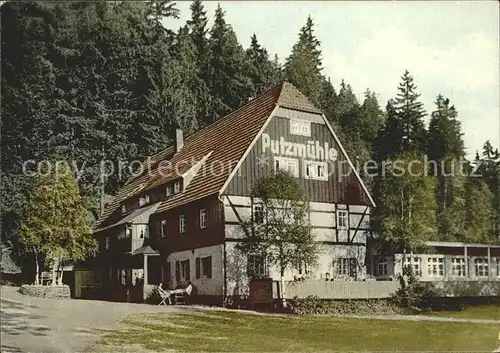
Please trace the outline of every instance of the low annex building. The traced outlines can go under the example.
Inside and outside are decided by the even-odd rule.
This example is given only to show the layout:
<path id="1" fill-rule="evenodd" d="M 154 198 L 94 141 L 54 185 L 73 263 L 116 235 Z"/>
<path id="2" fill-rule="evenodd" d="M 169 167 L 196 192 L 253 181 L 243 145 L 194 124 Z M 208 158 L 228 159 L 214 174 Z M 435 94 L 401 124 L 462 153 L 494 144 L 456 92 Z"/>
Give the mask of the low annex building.
<path id="1" fill-rule="evenodd" d="M 324 114 L 290 83 L 283 82 L 267 91 L 225 117 L 185 138 L 178 129 L 175 144 L 145 161 L 144 173 L 128 181 L 111 203 L 107 206 L 93 229 L 100 246 L 96 269 L 100 269 L 103 286 L 133 285 L 142 277 L 146 285 L 163 282 L 165 287 L 174 288 L 189 280 L 195 286 L 197 296 L 209 298 L 216 303 L 222 303 L 225 298 L 248 295 L 248 276 L 263 275 L 279 279 L 278 271 L 267 266 L 265 259 L 254 256 L 243 256 L 237 249 L 236 245 L 243 235 L 240 221 L 263 210 L 250 196 L 251 185 L 257 177 L 278 169 L 285 169 L 294 175 L 308 194 L 310 202 L 310 221 L 316 240 L 322 243 L 322 250 L 315 268 L 309 266 L 285 273 L 285 279 L 289 280 L 306 275 L 313 278 L 363 278 L 366 274 L 365 256 L 367 235 L 370 231 L 370 211 L 374 204 L 373 200 Z"/>

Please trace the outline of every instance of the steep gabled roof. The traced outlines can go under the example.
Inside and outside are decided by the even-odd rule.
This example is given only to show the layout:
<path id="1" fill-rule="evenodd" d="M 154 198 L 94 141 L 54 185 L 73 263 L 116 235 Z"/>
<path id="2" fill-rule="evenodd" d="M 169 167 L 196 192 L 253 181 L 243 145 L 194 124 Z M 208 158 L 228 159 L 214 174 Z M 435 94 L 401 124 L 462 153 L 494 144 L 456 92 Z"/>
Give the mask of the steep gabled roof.
<path id="1" fill-rule="evenodd" d="M 235 168 L 258 135 L 277 106 L 318 114 L 323 114 L 307 98 L 290 83 L 282 82 L 257 97 L 242 107 L 213 123 L 185 138 L 183 148 L 176 154 L 173 145 L 151 157 L 152 172 L 141 175 L 128 181 L 115 198 L 105 209 L 102 215 L 95 225 L 93 229 L 102 228 L 117 222 L 121 217 L 120 203 L 129 198 L 140 194 L 147 190 L 178 178 L 205 157 L 204 165 L 183 192 L 172 196 L 162 201 L 155 213 L 162 212 L 198 199 L 219 193 L 225 184 L 232 175 Z M 163 161 L 167 161 L 174 166 L 182 162 L 182 166 L 161 175 L 153 168 Z"/>

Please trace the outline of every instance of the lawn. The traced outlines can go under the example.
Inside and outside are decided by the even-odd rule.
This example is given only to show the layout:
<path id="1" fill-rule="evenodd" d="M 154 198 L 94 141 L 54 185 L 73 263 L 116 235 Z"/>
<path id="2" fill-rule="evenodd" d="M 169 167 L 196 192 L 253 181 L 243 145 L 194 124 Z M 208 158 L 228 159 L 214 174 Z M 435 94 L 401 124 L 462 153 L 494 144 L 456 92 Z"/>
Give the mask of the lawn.
<path id="1" fill-rule="evenodd" d="M 444 317 L 462 318 L 483 319 L 496 320 L 500 320 L 500 305 L 489 305 L 485 306 L 480 306 L 468 307 L 461 311 L 447 311 L 435 312 L 429 313 L 430 315 Z"/>
<path id="2" fill-rule="evenodd" d="M 493 351 L 496 347 L 500 325 L 447 322 L 372 320 L 307 316 L 297 317 L 265 316 L 231 312 L 210 311 L 193 315 L 170 314 L 166 313 L 132 315 L 125 320 L 126 327 L 109 333 L 93 348 L 93 352 L 125 351 L 119 347 L 140 347 L 151 351 L 228 352 L 269 352 L 286 351 L 290 352 L 347 351 Z"/>

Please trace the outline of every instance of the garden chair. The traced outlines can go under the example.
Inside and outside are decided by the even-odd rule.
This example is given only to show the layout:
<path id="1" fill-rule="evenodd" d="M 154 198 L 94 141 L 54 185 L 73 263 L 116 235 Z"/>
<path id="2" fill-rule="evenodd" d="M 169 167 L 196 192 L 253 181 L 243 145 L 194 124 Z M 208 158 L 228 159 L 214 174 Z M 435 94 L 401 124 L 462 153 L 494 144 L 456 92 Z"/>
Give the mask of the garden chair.
<path id="1" fill-rule="evenodd" d="M 165 301 L 168 300 L 168 303 L 171 304 L 170 293 L 171 292 L 166 291 L 159 287 L 158 287 L 155 289 L 158 296 L 159 296 L 160 302 L 161 303 L 157 304 L 158 306 L 163 305 L 167 305 Z"/>

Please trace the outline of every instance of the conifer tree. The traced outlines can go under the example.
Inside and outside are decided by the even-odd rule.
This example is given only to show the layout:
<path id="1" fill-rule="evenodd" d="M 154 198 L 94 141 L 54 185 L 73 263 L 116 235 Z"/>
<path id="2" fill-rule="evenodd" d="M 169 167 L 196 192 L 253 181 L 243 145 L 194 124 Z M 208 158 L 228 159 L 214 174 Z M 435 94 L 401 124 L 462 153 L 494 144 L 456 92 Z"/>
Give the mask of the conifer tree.
<path id="1" fill-rule="evenodd" d="M 279 77 L 279 72 L 269 57 L 268 51 L 260 45 L 255 34 L 252 34 L 250 47 L 246 51 L 246 55 L 248 66 L 248 75 L 251 81 L 252 89 L 252 96 L 256 96 L 272 86 L 273 85 L 278 83 Z"/>
<path id="2" fill-rule="evenodd" d="M 285 68 L 285 77 L 293 84 L 315 104 L 321 105 L 320 99 L 322 86 L 323 86 L 322 65 L 320 42 L 314 35 L 314 24 L 312 18 L 309 16 L 304 26 L 300 29 L 298 42 L 293 47 L 290 56 L 286 59 Z"/>
<path id="3" fill-rule="evenodd" d="M 251 82 L 242 69 L 246 66 L 244 50 L 238 42 L 236 35 L 231 26 L 226 23 L 224 16 L 225 14 L 220 5 L 216 8 L 214 23 L 210 31 L 209 46 L 209 81 L 207 82 L 213 99 L 211 103 L 212 119 L 216 120 L 233 110 L 246 104 L 251 93 Z"/>
<path id="4" fill-rule="evenodd" d="M 436 110 L 432 112 L 429 127 L 429 134 L 427 148 L 427 154 L 430 160 L 434 160 L 438 161 L 448 157 L 459 159 L 464 156 L 464 143 L 462 137 L 461 126 L 460 122 L 457 118 L 458 114 L 454 106 L 450 106 L 450 101 L 439 94 L 436 100 Z"/>
<path id="5" fill-rule="evenodd" d="M 464 228 L 465 214 L 464 210 L 466 198 L 466 176 L 467 170 L 460 159 L 464 156 L 464 148 L 460 126 L 454 106 L 450 107 L 449 100 L 440 95 L 436 99 L 436 109 L 431 115 L 431 120 L 429 126 L 429 137 L 427 145 L 427 154 L 430 160 L 435 162 L 438 167 L 435 172 L 438 179 L 436 190 L 438 234 L 438 239 L 452 241 L 458 239 L 464 236 Z"/>
<path id="6" fill-rule="evenodd" d="M 394 101 L 395 112 L 398 118 L 402 122 L 403 130 L 403 140 L 401 143 L 403 147 L 404 151 L 412 151 L 421 153 L 425 153 L 426 132 L 423 119 L 426 114 L 423 108 L 423 103 L 419 101 L 420 94 L 416 93 L 417 88 L 413 81 L 413 78 L 407 70 L 406 71 L 401 78 L 402 80 L 398 88 L 398 93 Z"/>

